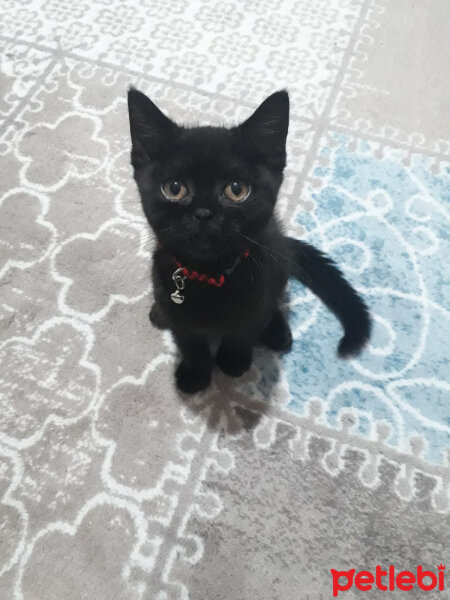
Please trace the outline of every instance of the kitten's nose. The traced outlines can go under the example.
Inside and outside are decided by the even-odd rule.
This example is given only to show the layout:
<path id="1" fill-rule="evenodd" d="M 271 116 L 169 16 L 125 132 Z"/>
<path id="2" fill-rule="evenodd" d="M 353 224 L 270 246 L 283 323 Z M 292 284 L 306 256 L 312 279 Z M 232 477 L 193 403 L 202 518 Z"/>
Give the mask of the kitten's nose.
<path id="1" fill-rule="evenodd" d="M 206 208 L 196 208 L 194 214 L 195 218 L 200 221 L 204 221 L 208 220 L 212 218 L 212 214 L 210 210 Z"/>

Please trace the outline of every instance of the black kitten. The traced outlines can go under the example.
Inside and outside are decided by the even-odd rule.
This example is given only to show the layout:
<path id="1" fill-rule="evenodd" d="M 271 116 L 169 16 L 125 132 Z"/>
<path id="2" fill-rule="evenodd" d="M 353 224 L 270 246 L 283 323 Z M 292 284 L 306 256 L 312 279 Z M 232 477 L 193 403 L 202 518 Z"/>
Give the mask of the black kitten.
<path id="1" fill-rule="evenodd" d="M 170 328 L 181 351 L 181 361 L 176 370 L 177 385 L 183 392 L 196 392 L 209 385 L 213 364 L 209 343 L 213 337 L 221 340 L 216 359 L 218 365 L 227 375 L 240 376 L 251 366 L 253 345 L 261 342 L 274 350 L 285 351 L 291 348 L 292 340 L 289 326 L 278 307 L 289 276 L 294 276 L 311 289 L 339 319 L 345 331 L 339 345 L 339 355 L 346 356 L 357 353 L 367 341 L 370 333 L 370 319 L 366 305 L 330 259 L 309 244 L 283 235 L 273 213 L 286 161 L 285 145 L 289 120 L 289 101 L 287 92 L 281 91 L 268 97 L 245 123 L 235 127 L 186 127 L 177 125 L 167 117 L 142 93 L 132 88 L 128 94 L 128 100 L 132 145 L 131 161 L 145 214 L 159 241 L 153 257 L 153 280 L 155 301 L 149 317 L 156 326 Z"/>

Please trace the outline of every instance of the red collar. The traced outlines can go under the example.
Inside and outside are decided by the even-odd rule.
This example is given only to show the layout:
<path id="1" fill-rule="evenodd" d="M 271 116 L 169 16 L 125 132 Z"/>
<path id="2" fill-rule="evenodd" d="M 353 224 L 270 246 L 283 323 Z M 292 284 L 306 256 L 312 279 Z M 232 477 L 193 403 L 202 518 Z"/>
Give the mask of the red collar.
<path id="1" fill-rule="evenodd" d="M 217 287 L 221 287 L 225 283 L 226 277 L 229 277 L 241 263 L 243 258 L 246 258 L 250 255 L 248 250 L 243 253 L 242 257 L 237 257 L 231 266 L 227 269 L 217 279 L 206 274 L 199 273 L 195 270 L 191 271 L 185 267 L 175 258 L 173 258 L 176 264 L 178 269 L 182 269 L 182 275 L 191 280 L 197 280 Z M 158 240 L 157 244 L 159 248 L 163 248 L 161 244 Z"/>
<path id="2" fill-rule="evenodd" d="M 201 274 L 194 270 L 192 271 L 188 270 L 185 266 L 184 268 L 181 263 L 174 258 L 176 264 L 179 269 L 182 269 L 182 274 L 189 279 L 204 282 L 217 287 L 221 287 L 225 283 L 226 277 L 228 277 L 234 272 L 241 262 L 242 258 L 246 258 L 250 255 L 248 250 L 244 252 L 243 257 L 237 257 L 233 264 L 222 274 L 217 278 L 211 277 L 205 274 Z"/>

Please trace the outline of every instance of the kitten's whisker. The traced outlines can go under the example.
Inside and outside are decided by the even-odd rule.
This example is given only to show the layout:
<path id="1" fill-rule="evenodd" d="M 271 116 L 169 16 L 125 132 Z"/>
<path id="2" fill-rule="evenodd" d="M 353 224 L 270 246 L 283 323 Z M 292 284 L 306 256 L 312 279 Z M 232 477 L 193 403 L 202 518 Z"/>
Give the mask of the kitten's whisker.
<path id="1" fill-rule="evenodd" d="M 257 265 L 261 272 L 262 272 L 262 268 L 263 268 L 261 263 L 253 254 L 249 254 L 249 258 L 253 258 L 252 259 Z"/>
<path id="2" fill-rule="evenodd" d="M 251 264 L 251 262 L 248 263 L 249 265 L 251 277 L 252 285 L 254 285 L 254 279 L 253 272 Z M 250 254 L 249 257 L 251 256 Z"/>
<path id="3" fill-rule="evenodd" d="M 274 253 L 285 260 L 288 263 L 292 264 L 296 264 L 296 262 L 292 257 L 282 254 L 271 248 L 271 249 L 264 245 L 251 238 L 248 237 L 241 233 L 240 235 L 241 235 L 250 241 L 265 249 L 269 255 L 274 260 L 279 263 L 278 259 L 272 254 Z"/>
<path id="4" fill-rule="evenodd" d="M 263 270 L 261 264 L 257 261 L 256 257 L 255 257 L 251 254 L 249 254 L 249 257 L 253 260 L 260 271 L 262 274 L 263 272 Z"/>
<path id="5" fill-rule="evenodd" d="M 291 260 L 291 259 L 260 243 L 246 235 L 241 233 L 238 233 L 242 236 L 248 240 L 266 250 L 269 255 L 274 261 L 279 262 L 272 252 L 274 252 L 280 256 L 281 257 L 287 260 Z"/>
<path id="6" fill-rule="evenodd" d="M 171 231 L 173 229 L 172 226 L 171 226 L 158 230 L 153 230 L 155 234 L 158 234 L 163 233 L 169 231 Z"/>

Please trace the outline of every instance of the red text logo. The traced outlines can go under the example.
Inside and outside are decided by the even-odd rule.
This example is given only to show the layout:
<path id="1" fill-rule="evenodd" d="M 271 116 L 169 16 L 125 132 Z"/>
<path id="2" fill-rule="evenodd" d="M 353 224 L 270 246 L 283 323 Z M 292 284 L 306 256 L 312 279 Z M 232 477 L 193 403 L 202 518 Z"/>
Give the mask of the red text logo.
<path id="1" fill-rule="evenodd" d="M 443 592 L 445 584 L 444 580 L 445 566 L 441 564 L 437 566 L 437 573 L 429 570 L 423 570 L 423 567 L 419 565 L 414 573 L 410 571 L 401 571 L 397 573 L 394 566 L 389 566 L 387 570 L 383 570 L 381 566 L 377 565 L 375 570 L 375 574 L 369 571 L 362 571 L 358 572 L 354 569 L 346 571 L 338 571 L 331 568 L 331 573 L 333 580 L 333 596 L 337 597 L 340 592 L 346 591 L 354 586 L 361 591 L 368 591 L 374 588 L 384 591 L 392 591 L 396 589 L 405 591 L 409 591 L 417 588 L 424 591 L 430 591 L 436 589 Z"/>

